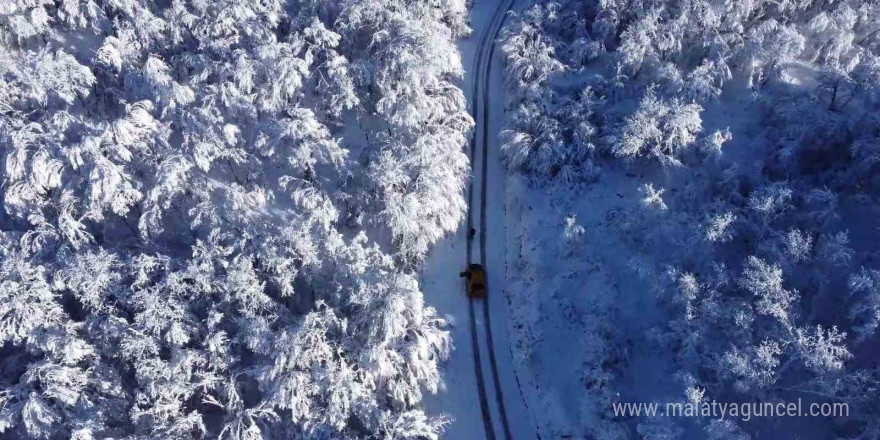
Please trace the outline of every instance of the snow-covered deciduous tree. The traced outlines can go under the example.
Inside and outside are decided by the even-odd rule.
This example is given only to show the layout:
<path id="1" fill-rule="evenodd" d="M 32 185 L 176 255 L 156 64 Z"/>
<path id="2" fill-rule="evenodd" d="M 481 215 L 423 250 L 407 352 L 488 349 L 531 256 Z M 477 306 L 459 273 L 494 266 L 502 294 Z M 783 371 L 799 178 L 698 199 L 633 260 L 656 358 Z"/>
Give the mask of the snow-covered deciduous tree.
<path id="1" fill-rule="evenodd" d="M 544 5 L 540 4 L 528 9 L 523 16 L 512 16 L 511 24 L 506 27 L 502 36 L 504 43 L 501 47 L 507 61 L 507 67 L 505 71 L 505 81 L 510 89 L 517 90 L 521 98 L 536 98 L 540 97 L 548 80 L 555 74 L 565 69 L 565 65 L 557 59 L 556 54 L 555 42 L 551 40 L 551 34 L 545 33 L 543 27 L 556 19 L 559 13 L 557 4 L 551 2 Z"/>
<path id="2" fill-rule="evenodd" d="M 819 258 L 830 265 L 841 266 L 845 267 L 849 264 L 853 256 L 853 252 L 849 244 L 849 236 L 847 231 L 842 231 L 822 236 L 818 244 L 818 248 Z"/>
<path id="3" fill-rule="evenodd" d="M 749 198 L 748 202 L 750 210 L 755 213 L 760 222 L 763 227 L 768 227 L 787 210 L 791 208 L 790 202 L 793 194 L 792 190 L 783 184 L 771 184 L 762 187 L 755 191 Z"/>
<path id="4" fill-rule="evenodd" d="M 813 333 L 808 329 L 797 329 L 796 342 L 805 366 L 819 373 L 834 372 L 842 370 L 845 361 L 851 358 L 851 354 L 844 344 L 846 333 L 840 331 L 835 327 L 825 330 L 821 325 L 817 325 Z"/>
<path id="5" fill-rule="evenodd" d="M 755 303 L 757 311 L 762 314 L 772 316 L 787 326 L 791 326 L 790 310 L 792 303 L 798 299 L 798 293 L 788 290 L 783 287 L 782 269 L 753 256 L 748 258 L 740 282 L 743 287 L 756 297 Z"/>
<path id="6" fill-rule="evenodd" d="M 370 103 L 360 117 L 360 125 L 366 133 L 369 145 L 365 152 L 369 165 L 368 184 L 373 193 L 363 208 L 376 214 L 374 223 L 389 229 L 403 259 L 410 261 L 423 259 L 429 245 L 453 230 L 463 217 L 465 206 L 462 191 L 467 174 L 467 158 L 463 151 L 473 122 L 467 113 L 464 95 L 453 81 L 462 75 L 460 58 L 451 40 L 468 32 L 465 22 L 466 7 L 463 1 L 448 2 L 442 7 L 424 4 L 409 4 L 395 0 L 377 2 L 347 2 L 340 12 L 337 27 L 342 37 L 341 53 L 350 58 L 350 63 L 366 70 L 353 76 L 355 83 L 361 83 L 361 101 Z M 385 124 L 374 124 L 376 116 Z"/>
<path id="7" fill-rule="evenodd" d="M 680 165 L 683 153 L 691 147 L 696 140 L 696 136 L 702 129 L 702 121 L 700 115 L 702 108 L 697 104 L 685 104 L 676 99 L 668 102 L 657 97 L 654 91 L 650 90 L 640 102 L 638 110 L 630 117 L 626 119 L 611 147 L 614 155 L 623 158 L 650 157 L 665 165 Z"/>
<path id="8" fill-rule="evenodd" d="M 736 216 L 731 212 L 725 212 L 723 213 L 710 216 L 706 219 L 705 226 L 705 238 L 710 242 L 716 243 L 715 242 L 723 243 L 732 239 L 733 235 L 732 226 L 736 220 Z"/>
<path id="9" fill-rule="evenodd" d="M 747 35 L 748 44 L 743 48 L 741 65 L 746 72 L 749 86 L 755 89 L 761 88 L 766 82 L 780 74 L 782 68 L 788 63 L 796 61 L 804 50 L 806 42 L 804 37 L 792 26 L 780 23 L 774 19 L 769 19 L 749 31 Z"/>
<path id="10" fill-rule="evenodd" d="M 722 362 L 724 370 L 730 376 L 736 378 L 735 385 L 740 391 L 748 391 L 756 389 L 764 389 L 774 384 L 778 379 L 779 375 L 777 370 L 781 363 L 779 358 L 783 351 L 777 341 L 765 340 L 759 346 L 750 347 L 748 351 L 743 352 L 735 347 L 724 355 Z"/>

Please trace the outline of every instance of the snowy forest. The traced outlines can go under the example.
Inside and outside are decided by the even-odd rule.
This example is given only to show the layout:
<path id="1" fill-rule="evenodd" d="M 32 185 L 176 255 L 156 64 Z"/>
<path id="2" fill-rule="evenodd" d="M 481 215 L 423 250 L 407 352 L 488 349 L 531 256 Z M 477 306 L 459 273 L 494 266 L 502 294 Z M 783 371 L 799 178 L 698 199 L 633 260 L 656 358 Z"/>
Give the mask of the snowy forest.
<path id="1" fill-rule="evenodd" d="M 520 190 L 550 195 L 570 207 L 598 185 L 617 185 L 610 196 L 635 202 L 598 216 L 623 248 L 605 251 L 623 254 L 625 271 L 645 287 L 649 313 L 660 315 L 643 334 L 633 334 L 618 323 L 620 306 L 611 304 L 602 314 L 593 311 L 583 333 L 593 333 L 583 361 L 582 401 L 643 400 L 618 388 L 636 365 L 634 351 L 624 348 L 629 339 L 640 339 L 665 366 L 678 387 L 662 401 L 701 402 L 822 400 L 849 404 L 851 418 L 836 420 L 733 420 L 615 417 L 607 403 L 589 406 L 593 422 L 574 438 L 669 440 L 687 438 L 726 440 L 757 438 L 880 438 L 880 358 L 880 263 L 877 245 L 880 181 L 880 4 L 870 0 L 562 0 L 534 2 L 515 15 L 502 34 L 508 117 L 502 150 L 509 172 L 523 178 Z M 579 248 L 591 248 L 588 226 L 573 215 L 556 225 L 556 242 L 548 244 L 572 279 L 586 279 L 589 268 L 578 267 Z M 519 336 L 526 357 L 548 343 L 528 329 Z M 542 318 L 527 310 L 519 319 L 522 326 L 536 328 Z M 596 308 L 595 301 L 585 292 L 569 307 Z M 522 264 L 538 267 L 545 255 Z M 555 279 L 547 274 L 530 288 Z"/>
<path id="2" fill-rule="evenodd" d="M 473 124 L 457 81 L 463 72 L 455 41 L 469 33 L 465 2 L 274 0 L 5 0 L 0 3 L 0 359 L 0 439 L 436 439 L 447 419 L 424 413 L 421 393 L 437 388 L 440 364 L 451 348 L 446 320 L 425 304 L 412 268 L 438 239 L 457 227 L 466 209 L 462 191 L 469 169 L 464 147 Z"/>

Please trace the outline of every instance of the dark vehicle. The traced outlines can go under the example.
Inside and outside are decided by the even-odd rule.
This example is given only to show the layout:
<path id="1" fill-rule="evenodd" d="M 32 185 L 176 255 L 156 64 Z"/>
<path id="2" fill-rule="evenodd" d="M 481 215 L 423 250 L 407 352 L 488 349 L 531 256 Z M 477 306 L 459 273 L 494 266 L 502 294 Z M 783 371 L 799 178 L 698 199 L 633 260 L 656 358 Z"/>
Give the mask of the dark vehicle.
<path id="1" fill-rule="evenodd" d="M 474 298 L 486 298 L 487 294 L 486 283 L 486 275 L 483 267 L 479 264 L 470 264 L 465 272 L 460 272 L 460 277 L 466 278 L 467 284 L 467 295 Z"/>

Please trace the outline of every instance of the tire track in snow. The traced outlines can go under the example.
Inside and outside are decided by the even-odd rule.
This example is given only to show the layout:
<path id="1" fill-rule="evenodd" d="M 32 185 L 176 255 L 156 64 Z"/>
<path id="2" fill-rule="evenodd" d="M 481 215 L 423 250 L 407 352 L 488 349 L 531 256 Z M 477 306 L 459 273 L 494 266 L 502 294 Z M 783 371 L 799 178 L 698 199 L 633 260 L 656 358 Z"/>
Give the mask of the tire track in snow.
<path id="1" fill-rule="evenodd" d="M 485 268 L 487 264 L 486 250 L 487 234 L 487 204 L 489 129 L 489 85 L 492 61 L 495 51 L 495 40 L 502 26 L 508 11 L 512 5 L 514 0 L 509 0 L 506 4 L 496 28 L 492 32 L 492 37 L 488 43 L 489 49 L 485 62 L 482 99 L 483 103 L 483 116 L 482 135 L 483 139 L 482 152 L 483 157 L 482 162 L 480 229 L 481 229 L 480 244 L 481 261 Z M 497 404 L 506 440 L 512 440 L 508 419 L 505 407 L 503 394 L 498 371 L 492 335 L 488 299 L 483 300 L 485 328 L 488 345 L 489 357 L 496 394 Z M 487 281 L 487 293 L 488 291 L 488 279 Z"/>
<path id="2" fill-rule="evenodd" d="M 483 119 L 477 130 L 482 133 L 482 151 L 480 201 L 480 261 L 486 269 L 486 216 L 488 145 L 488 86 L 492 59 L 495 49 L 495 39 L 514 0 L 507 0 L 496 9 L 488 27 L 482 36 L 478 46 L 473 68 L 474 74 L 471 110 L 472 117 L 477 121 L 477 100 L 481 99 L 483 106 Z M 483 374 L 482 361 L 479 348 L 474 306 L 475 299 L 468 296 L 469 316 L 475 368 L 480 403 L 487 440 L 495 440 L 496 436 L 491 417 Z M 495 391 L 496 402 L 503 427 L 505 440 L 513 440 L 509 426 L 497 366 L 492 335 L 488 299 L 483 301 L 484 322 L 490 365 Z M 472 264 L 472 253 L 473 237 L 470 232 L 473 227 L 472 209 L 474 205 L 473 179 L 468 185 L 468 198 L 466 264 Z M 471 164 L 475 164 L 477 133 L 473 136 L 470 156 Z"/>

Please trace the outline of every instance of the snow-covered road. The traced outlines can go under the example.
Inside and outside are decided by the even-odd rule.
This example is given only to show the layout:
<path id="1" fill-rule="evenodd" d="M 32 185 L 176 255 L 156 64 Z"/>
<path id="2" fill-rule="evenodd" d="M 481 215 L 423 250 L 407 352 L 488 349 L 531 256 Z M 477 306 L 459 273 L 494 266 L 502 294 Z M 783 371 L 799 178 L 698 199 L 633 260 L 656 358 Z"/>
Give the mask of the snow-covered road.
<path id="1" fill-rule="evenodd" d="M 476 122 L 470 207 L 470 222 L 477 232 L 471 243 L 472 261 L 483 264 L 487 269 L 489 294 L 487 300 L 475 300 L 470 305 L 463 291 L 463 283 L 457 275 L 466 265 L 469 226 L 463 224 L 457 233 L 437 244 L 426 262 L 422 275 L 422 287 L 428 304 L 454 319 L 452 333 L 455 349 L 445 369 L 445 383 L 438 395 L 425 398 L 429 414 L 447 414 L 453 419 L 444 438 L 457 440 L 482 439 L 536 439 L 534 424 L 519 391 L 510 350 L 508 309 L 505 297 L 506 285 L 506 232 L 504 207 L 505 173 L 500 160 L 499 133 L 503 124 L 503 96 L 502 65 L 498 50 L 493 50 L 494 37 L 501 24 L 501 17 L 513 2 L 509 0 L 488 0 L 475 3 L 472 13 L 473 35 L 459 44 L 467 74 L 463 85 Z M 482 53 L 488 57 L 488 62 L 478 63 Z M 469 317 L 469 306 L 473 307 L 473 323 Z M 481 389 L 486 393 L 481 405 Z M 476 336 L 476 354 L 472 335 Z"/>

